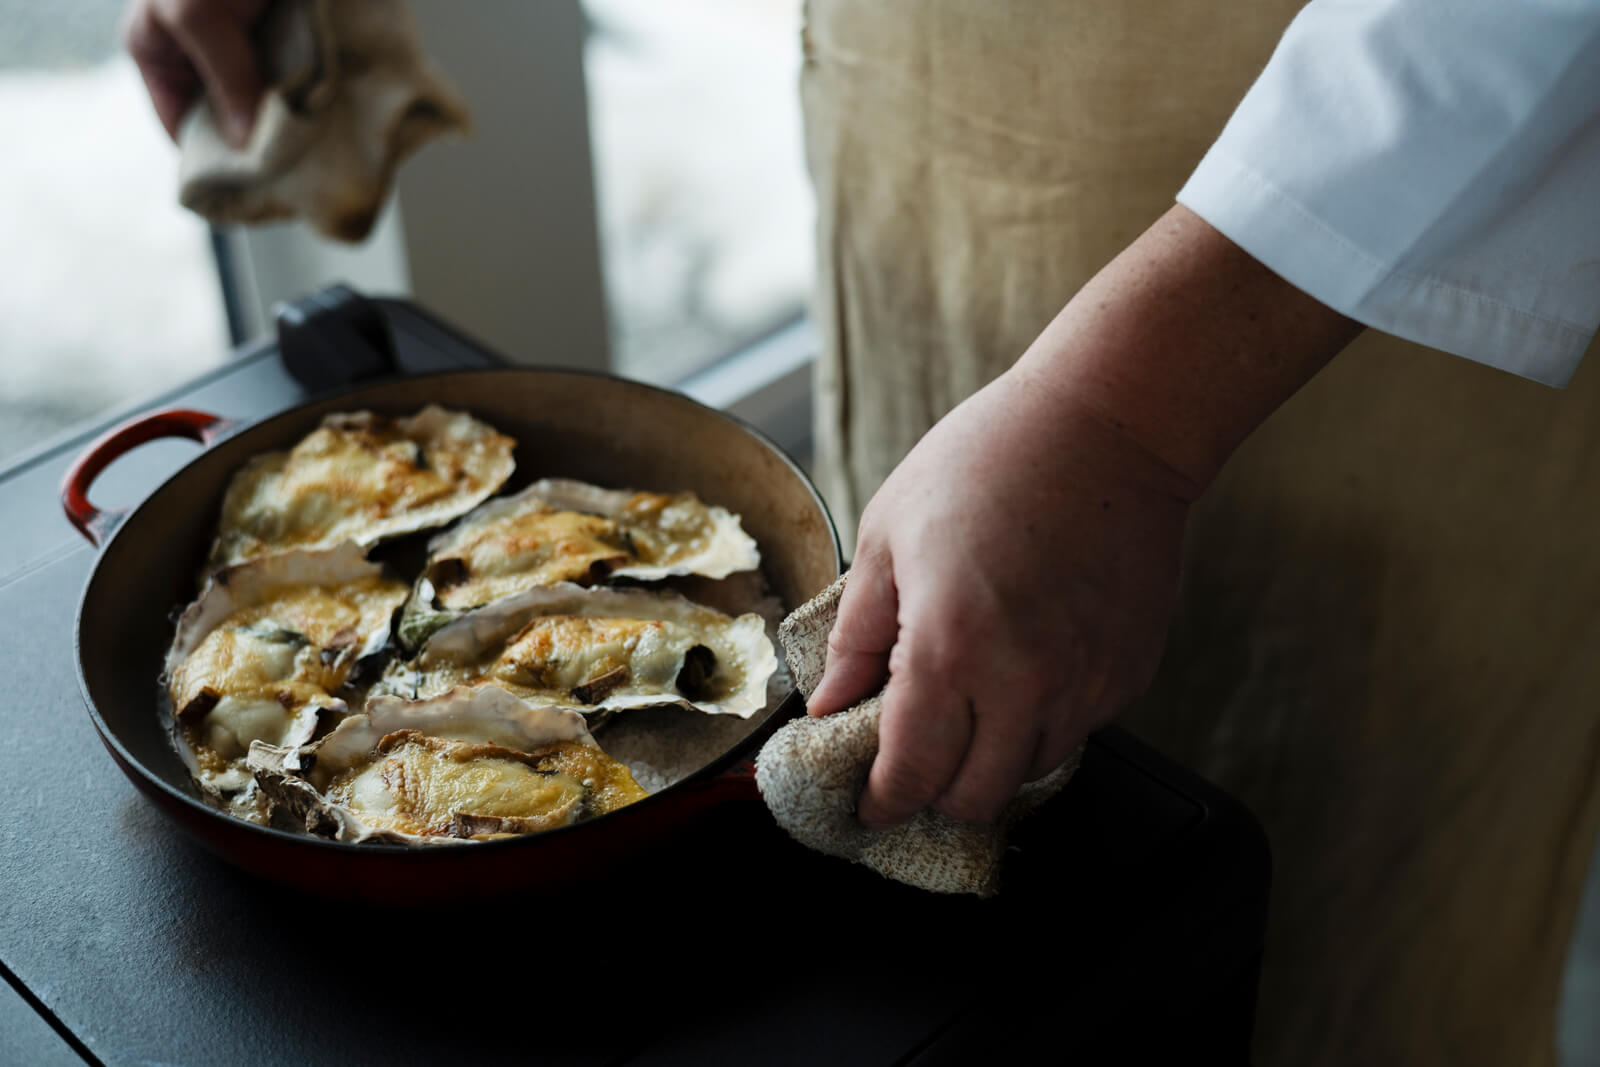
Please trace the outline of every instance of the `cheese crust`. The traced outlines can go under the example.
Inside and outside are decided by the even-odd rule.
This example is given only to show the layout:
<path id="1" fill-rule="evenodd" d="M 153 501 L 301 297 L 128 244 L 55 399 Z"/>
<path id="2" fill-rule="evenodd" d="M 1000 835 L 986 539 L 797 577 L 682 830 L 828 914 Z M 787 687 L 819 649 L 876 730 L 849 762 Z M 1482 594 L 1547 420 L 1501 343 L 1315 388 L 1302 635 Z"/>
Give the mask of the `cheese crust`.
<path id="1" fill-rule="evenodd" d="M 757 567 L 760 553 L 734 514 L 704 503 L 692 492 L 664 493 L 604 488 L 573 480 L 545 479 L 510 497 L 488 503 L 431 544 L 429 565 L 424 574 L 434 609 L 461 612 L 531 588 L 569 582 L 586 585 L 616 577 L 652 582 L 670 576 L 695 574 L 716 579 Z"/>
<path id="2" fill-rule="evenodd" d="M 347 540 L 366 547 L 382 539 L 443 524 L 472 509 L 500 487 L 512 472 L 514 441 L 468 415 L 430 406 L 411 418 L 393 418 L 366 412 L 332 415 L 291 450 L 257 456 L 233 478 L 225 497 L 220 528 L 208 566 L 216 567 L 290 550 L 322 550 Z"/>
<path id="3" fill-rule="evenodd" d="M 379 742 L 371 759 L 336 776 L 323 791 L 329 800 L 343 805 L 374 829 L 417 836 L 483 839 L 555 828 L 612 811 L 647 796 L 625 767 L 592 745 L 564 742 L 527 752 L 490 744 L 471 744 L 406 730 L 389 734 Z"/>
<path id="4" fill-rule="evenodd" d="M 408 592 L 402 583 L 371 574 L 340 585 L 293 584 L 267 588 L 262 599 L 237 608 L 220 621 L 170 668 L 168 683 L 178 737 L 188 747 L 200 783 L 222 793 L 237 793 L 249 784 L 244 760 L 253 741 L 276 745 L 309 741 L 323 712 L 340 713 L 346 705 L 339 695 L 372 637 L 386 632 L 391 617 Z"/>

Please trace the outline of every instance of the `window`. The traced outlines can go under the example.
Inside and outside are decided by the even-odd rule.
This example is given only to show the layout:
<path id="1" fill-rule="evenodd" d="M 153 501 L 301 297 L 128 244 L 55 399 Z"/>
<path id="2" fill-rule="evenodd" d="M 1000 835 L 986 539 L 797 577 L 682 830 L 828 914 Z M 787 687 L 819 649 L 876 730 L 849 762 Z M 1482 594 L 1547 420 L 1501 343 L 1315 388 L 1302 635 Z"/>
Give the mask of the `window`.
<path id="1" fill-rule="evenodd" d="M 157 122 L 133 64 L 119 53 L 116 36 L 121 1 L 59 5 L 0 0 L 0 140 L 7 160 L 0 168 L 0 299 L 0 458 L 22 451 L 87 416 L 149 395 L 223 359 L 228 349 L 227 330 L 206 226 L 175 203 L 176 153 Z"/>
<path id="2" fill-rule="evenodd" d="M 620 373 L 671 384 L 802 314 L 810 283 L 813 209 L 804 167 L 799 104 L 800 0 L 583 0 L 592 25 L 585 54 L 603 264 L 615 367 Z"/>
<path id="3" fill-rule="evenodd" d="M 812 209 L 803 163 L 798 96 L 800 0 L 540 0 L 413 0 L 427 49 L 471 102 L 478 128 L 472 140 L 431 145 L 400 169 L 398 203 L 366 244 L 352 249 L 316 239 L 301 225 L 228 230 L 221 238 L 246 336 L 269 329 L 271 306 L 339 279 L 378 295 L 409 295 L 517 361 L 604 368 L 666 384 L 685 384 L 706 401 L 730 406 L 760 392 L 759 404 L 740 413 L 801 432 L 810 336 L 800 320 L 811 277 Z M 207 227 L 175 204 L 177 160 L 116 37 L 124 0 L 89 0 L 69 6 L 0 0 L 0 130 L 9 160 L 0 170 L 0 202 L 23 208 L 0 213 L 0 339 L 0 457 L 94 414 L 143 399 L 226 358 L 228 327 Z"/>

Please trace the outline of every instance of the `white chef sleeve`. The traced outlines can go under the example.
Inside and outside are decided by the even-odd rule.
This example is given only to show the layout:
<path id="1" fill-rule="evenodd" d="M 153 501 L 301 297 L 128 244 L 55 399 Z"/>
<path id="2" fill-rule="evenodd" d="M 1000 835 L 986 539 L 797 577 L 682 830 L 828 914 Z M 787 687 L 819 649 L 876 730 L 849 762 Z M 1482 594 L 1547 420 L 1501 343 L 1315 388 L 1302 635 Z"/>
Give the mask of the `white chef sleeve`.
<path id="1" fill-rule="evenodd" d="M 1554 385 L 1566 383 L 1600 321 L 1600 0 L 1313 0 L 1292 23 L 1269 63 L 1177 199 L 1290 283 L 1369 326 Z"/>

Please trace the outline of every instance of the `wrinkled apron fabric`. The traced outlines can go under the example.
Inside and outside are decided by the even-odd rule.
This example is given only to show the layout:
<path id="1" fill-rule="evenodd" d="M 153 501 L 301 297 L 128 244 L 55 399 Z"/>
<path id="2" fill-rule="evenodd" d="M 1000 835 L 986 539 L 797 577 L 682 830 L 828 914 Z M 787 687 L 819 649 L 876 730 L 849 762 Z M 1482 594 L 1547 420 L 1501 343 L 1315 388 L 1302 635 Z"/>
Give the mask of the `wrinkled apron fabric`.
<path id="1" fill-rule="evenodd" d="M 1372 333 L 1339 357 L 1246 443 L 1192 514 L 1182 599 L 1154 689 L 1124 723 L 1244 800 L 1266 824 L 1275 852 L 1274 894 L 1255 1048 L 1260 1064 L 1551 1064 L 1561 971 L 1600 815 L 1600 423 L 1600 370 L 1591 359 L 1564 393 Z M 844 530 L 892 467 L 937 418 L 1008 366 L 1085 280 L 1163 212 L 1265 60 L 1298 5 L 1288 2 L 1162 4 L 1149 0 L 809 0 L 802 90 L 819 211 L 817 474 Z"/>

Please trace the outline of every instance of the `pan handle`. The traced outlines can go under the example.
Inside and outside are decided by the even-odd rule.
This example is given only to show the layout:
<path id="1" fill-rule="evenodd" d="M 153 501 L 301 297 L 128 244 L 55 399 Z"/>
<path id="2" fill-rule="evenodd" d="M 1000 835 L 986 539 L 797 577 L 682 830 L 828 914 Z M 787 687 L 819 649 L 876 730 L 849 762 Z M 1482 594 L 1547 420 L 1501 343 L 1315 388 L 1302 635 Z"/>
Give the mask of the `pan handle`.
<path id="1" fill-rule="evenodd" d="M 169 409 L 140 416 L 111 429 L 88 446 L 67 471 L 61 486 L 61 502 L 68 519 L 89 542 L 97 547 L 103 544 L 127 514 L 128 509 L 99 509 L 88 500 L 88 491 L 95 480 L 112 462 L 144 443 L 164 437 L 186 437 L 207 447 L 225 434 L 236 422 L 213 414 L 187 409 Z"/>

